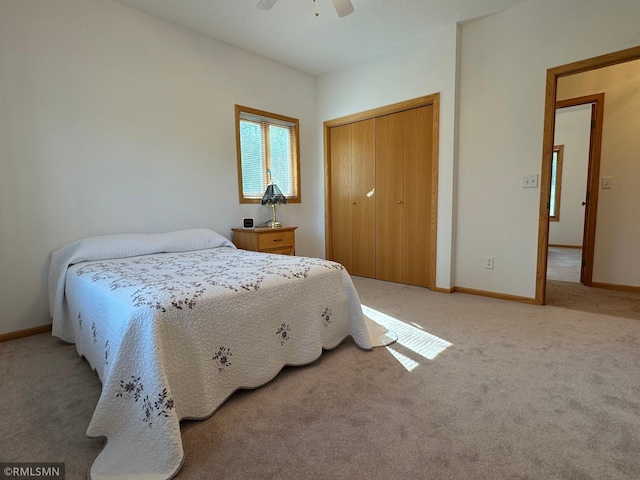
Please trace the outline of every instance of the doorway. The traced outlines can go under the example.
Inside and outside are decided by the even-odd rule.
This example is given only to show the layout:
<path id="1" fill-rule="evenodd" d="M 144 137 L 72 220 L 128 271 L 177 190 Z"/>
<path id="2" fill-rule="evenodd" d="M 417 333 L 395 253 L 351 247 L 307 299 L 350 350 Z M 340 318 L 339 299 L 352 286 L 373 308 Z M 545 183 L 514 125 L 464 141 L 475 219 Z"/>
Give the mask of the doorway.
<path id="1" fill-rule="evenodd" d="M 566 282 L 581 283 L 581 278 L 583 253 L 587 182 L 589 162 L 592 104 L 556 108 L 554 143 L 554 155 L 552 160 L 550 205 L 549 214 L 550 218 L 547 271 L 547 282 L 548 300 L 554 298 L 554 290 L 559 290 Z"/>
<path id="2" fill-rule="evenodd" d="M 554 137 L 554 149 L 551 168 L 551 185 L 549 205 L 549 245 L 554 246 L 580 248 L 579 271 L 579 282 L 590 287 L 592 282 L 598 197 L 598 185 L 604 117 L 604 92 L 556 102 Z M 565 261 L 575 257 L 575 252 L 554 250 L 547 253 L 552 257 L 560 255 Z M 571 115 L 571 120 L 567 122 L 559 121 L 563 115 Z M 559 195 L 563 189 L 565 196 Z M 575 125 L 576 121 L 583 125 Z"/>
<path id="3" fill-rule="evenodd" d="M 640 46 L 630 49 L 547 70 L 544 131 L 543 140 L 543 154 L 541 174 L 541 181 L 538 247 L 536 286 L 536 304 L 546 304 L 546 298 L 549 233 L 549 207 L 552 163 L 554 144 L 555 115 L 557 104 L 557 83 L 559 78 L 605 67 L 640 59 Z M 591 212 L 589 216 L 585 218 L 588 223 L 585 227 L 585 235 L 591 231 L 595 240 L 595 212 Z M 595 181 L 595 184 L 590 184 L 591 190 L 591 200 L 593 200 L 593 194 L 597 195 L 599 174 L 594 170 L 590 176 L 591 181 Z M 592 273 L 593 264 L 589 265 L 587 260 L 584 274 L 585 278 Z M 585 247 L 589 246 L 588 239 L 585 243 Z"/>

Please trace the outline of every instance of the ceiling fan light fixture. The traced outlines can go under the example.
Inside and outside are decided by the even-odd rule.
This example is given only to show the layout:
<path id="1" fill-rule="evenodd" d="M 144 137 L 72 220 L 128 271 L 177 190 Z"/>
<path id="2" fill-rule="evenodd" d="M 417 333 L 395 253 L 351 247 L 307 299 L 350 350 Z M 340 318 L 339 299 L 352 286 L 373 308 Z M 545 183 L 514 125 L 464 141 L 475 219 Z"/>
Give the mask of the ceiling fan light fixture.
<path id="1" fill-rule="evenodd" d="M 350 14 L 354 12 L 354 7 L 350 0 L 332 0 L 335 9 L 339 17 L 341 18 Z M 260 0 L 257 5 L 257 8 L 264 10 L 270 10 L 278 0 Z M 316 18 L 319 14 L 318 9 L 318 0 L 313 0 L 316 7 L 315 14 Z"/>

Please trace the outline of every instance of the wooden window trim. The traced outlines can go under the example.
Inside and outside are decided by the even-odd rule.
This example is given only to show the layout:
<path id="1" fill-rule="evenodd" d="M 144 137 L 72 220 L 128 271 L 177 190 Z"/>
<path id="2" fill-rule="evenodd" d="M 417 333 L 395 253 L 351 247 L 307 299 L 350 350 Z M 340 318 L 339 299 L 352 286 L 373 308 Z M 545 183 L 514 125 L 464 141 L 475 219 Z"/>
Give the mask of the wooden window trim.
<path id="1" fill-rule="evenodd" d="M 240 204 L 259 204 L 262 198 L 245 197 L 243 193 L 241 144 L 240 123 L 240 119 L 241 113 L 247 113 L 269 119 L 278 120 L 294 124 L 293 132 L 294 132 L 292 159 L 292 164 L 295 194 L 294 196 L 286 196 L 288 203 L 301 203 L 300 161 L 299 119 L 256 109 L 239 105 L 235 105 L 236 150 L 237 154 L 238 190 Z"/>

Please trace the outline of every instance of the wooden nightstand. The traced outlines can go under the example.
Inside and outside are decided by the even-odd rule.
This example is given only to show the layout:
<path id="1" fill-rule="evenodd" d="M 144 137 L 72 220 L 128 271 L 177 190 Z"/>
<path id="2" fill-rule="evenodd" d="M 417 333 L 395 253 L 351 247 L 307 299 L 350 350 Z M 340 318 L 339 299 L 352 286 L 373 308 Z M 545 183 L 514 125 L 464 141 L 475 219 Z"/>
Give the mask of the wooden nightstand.
<path id="1" fill-rule="evenodd" d="M 280 227 L 278 228 L 256 228 L 252 229 L 236 228 L 232 228 L 233 234 L 233 242 L 237 248 L 254 251 L 287 255 L 295 255 L 295 231 L 298 227 Z"/>

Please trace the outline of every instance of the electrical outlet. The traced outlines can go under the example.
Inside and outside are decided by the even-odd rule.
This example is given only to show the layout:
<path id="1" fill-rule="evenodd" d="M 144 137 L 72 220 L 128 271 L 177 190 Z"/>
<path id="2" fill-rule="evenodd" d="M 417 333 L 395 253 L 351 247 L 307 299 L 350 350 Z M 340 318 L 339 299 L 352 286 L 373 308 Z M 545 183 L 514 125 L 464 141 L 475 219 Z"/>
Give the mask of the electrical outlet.
<path id="1" fill-rule="evenodd" d="M 523 188 L 537 188 L 538 186 L 538 174 L 529 174 L 523 176 Z"/>
<path id="2" fill-rule="evenodd" d="M 485 259 L 485 268 L 488 269 L 493 269 L 494 267 L 494 257 L 490 256 L 486 256 Z"/>

